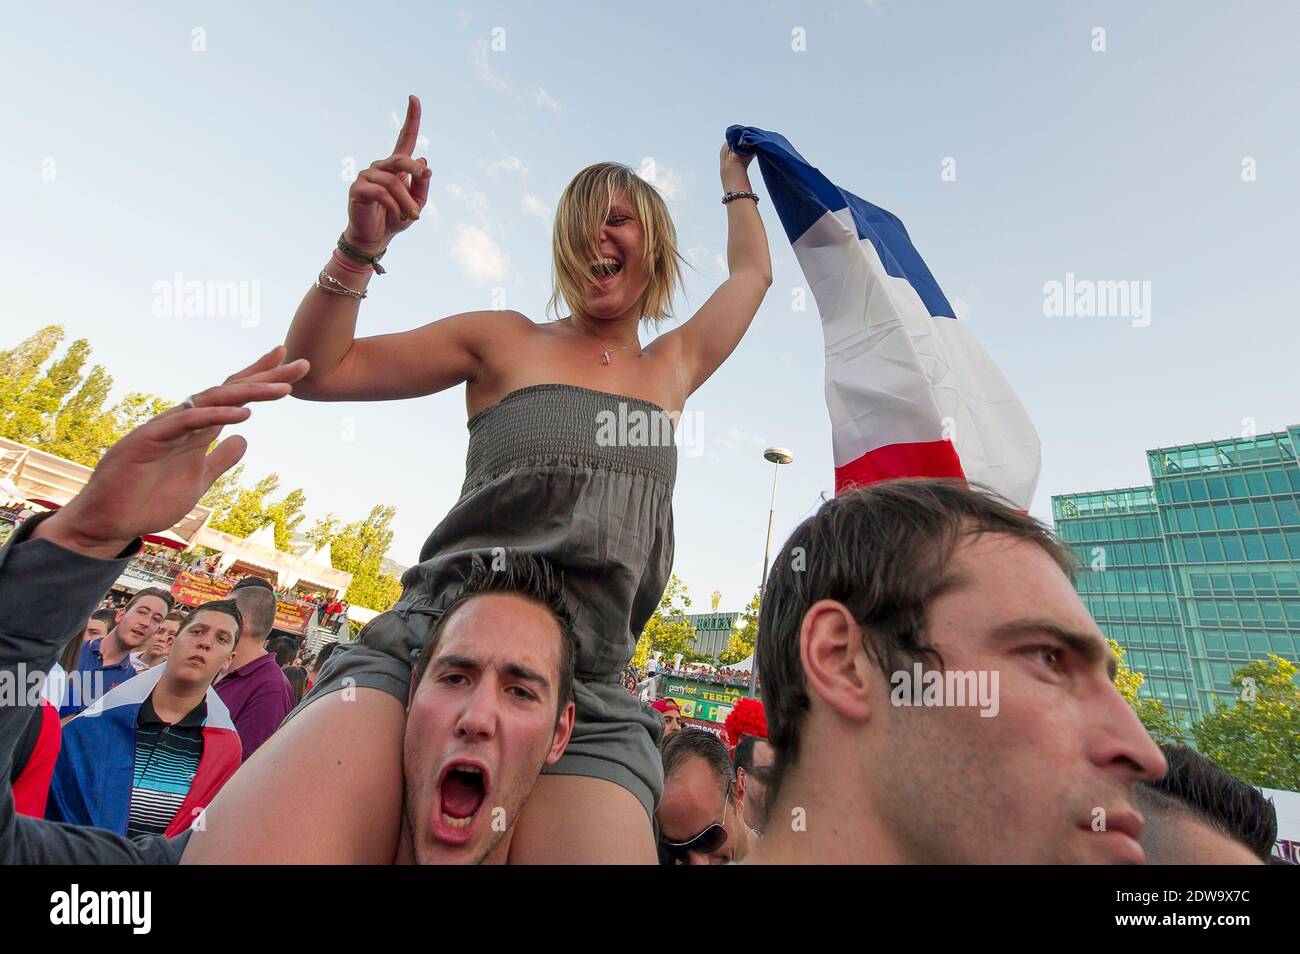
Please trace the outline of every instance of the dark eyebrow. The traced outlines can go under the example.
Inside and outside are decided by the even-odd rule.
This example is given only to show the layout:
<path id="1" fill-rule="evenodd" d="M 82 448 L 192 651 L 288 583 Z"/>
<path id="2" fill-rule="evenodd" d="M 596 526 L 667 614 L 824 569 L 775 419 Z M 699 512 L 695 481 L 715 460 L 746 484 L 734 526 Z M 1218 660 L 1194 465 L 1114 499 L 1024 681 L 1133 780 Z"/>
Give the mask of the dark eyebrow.
<path id="1" fill-rule="evenodd" d="M 1046 633 L 1058 639 L 1091 664 L 1095 664 L 1105 658 L 1108 677 L 1113 682 L 1117 672 L 1117 662 L 1107 643 L 1096 636 L 1072 630 L 1052 620 L 1043 618 L 1028 618 L 1011 621 L 995 628 L 991 635 L 996 639 L 1004 639 L 1028 633 Z"/>
<path id="2" fill-rule="evenodd" d="M 549 689 L 550 685 L 549 681 L 545 676 L 517 663 L 507 663 L 500 668 L 502 672 L 515 678 Z"/>
<path id="3" fill-rule="evenodd" d="M 517 663 L 508 663 L 499 667 L 499 671 L 508 676 L 531 683 L 549 689 L 551 684 L 546 677 L 529 668 Z M 478 672 L 482 671 L 483 667 L 481 663 L 471 657 L 453 654 L 437 657 L 431 665 L 437 668 L 447 668 Z"/>
<path id="4" fill-rule="evenodd" d="M 438 668 L 450 668 L 466 670 L 477 672 L 482 668 L 478 662 L 470 657 L 455 654 L 437 657 L 431 665 Z"/>

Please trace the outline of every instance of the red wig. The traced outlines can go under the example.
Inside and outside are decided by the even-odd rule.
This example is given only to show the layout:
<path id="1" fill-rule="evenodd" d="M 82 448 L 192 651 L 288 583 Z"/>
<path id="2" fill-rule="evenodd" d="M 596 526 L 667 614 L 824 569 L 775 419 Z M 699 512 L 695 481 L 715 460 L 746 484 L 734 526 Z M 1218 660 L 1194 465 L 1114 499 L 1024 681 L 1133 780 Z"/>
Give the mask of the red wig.
<path id="1" fill-rule="evenodd" d="M 745 697 L 738 700 L 724 722 L 724 740 L 734 755 L 734 749 L 744 736 L 751 735 L 767 740 L 768 734 L 765 712 L 761 700 Z"/>

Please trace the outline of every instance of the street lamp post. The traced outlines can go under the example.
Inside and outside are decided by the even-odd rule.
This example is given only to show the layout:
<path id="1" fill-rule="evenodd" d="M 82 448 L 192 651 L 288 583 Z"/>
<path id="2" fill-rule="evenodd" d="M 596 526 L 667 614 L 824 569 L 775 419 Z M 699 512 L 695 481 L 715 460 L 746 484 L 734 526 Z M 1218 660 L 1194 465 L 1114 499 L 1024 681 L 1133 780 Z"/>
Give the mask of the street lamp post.
<path id="1" fill-rule="evenodd" d="M 774 464 L 773 482 L 762 577 L 760 581 L 760 601 L 766 584 L 770 559 L 770 552 L 778 474 L 780 465 L 792 463 L 793 459 L 792 453 L 788 449 L 777 447 L 768 447 L 763 454 L 764 458 Z"/>
<path id="2" fill-rule="evenodd" d="M 782 464 L 790 464 L 793 460 L 793 453 L 787 449 L 778 447 L 769 447 L 763 453 L 764 458 L 774 464 L 772 492 L 770 506 L 763 570 L 759 591 L 760 605 L 764 594 L 769 567 L 771 542 L 779 468 Z M 747 681 L 747 691 L 752 696 L 755 688 L 756 674 L 756 659 L 751 658 L 750 670 Z M 755 640 L 755 657 L 757 649 L 757 640 Z"/>

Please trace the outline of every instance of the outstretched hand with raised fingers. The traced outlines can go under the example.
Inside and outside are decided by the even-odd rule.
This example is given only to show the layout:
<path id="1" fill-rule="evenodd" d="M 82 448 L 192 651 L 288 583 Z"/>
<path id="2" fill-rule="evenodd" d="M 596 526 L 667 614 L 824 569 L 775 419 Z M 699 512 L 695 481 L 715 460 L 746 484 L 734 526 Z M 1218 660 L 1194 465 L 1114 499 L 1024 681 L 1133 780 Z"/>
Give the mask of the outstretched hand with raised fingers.
<path id="1" fill-rule="evenodd" d="M 376 254 L 386 248 L 392 237 L 410 227 L 418 218 L 428 199 L 430 171 L 424 159 L 413 159 L 412 154 L 418 142 L 421 108 L 418 97 L 411 95 L 408 99 L 408 109 L 392 155 L 386 159 L 376 161 L 360 173 L 349 189 L 348 222 L 344 235 L 349 244 L 369 254 Z"/>
<path id="2" fill-rule="evenodd" d="M 36 528 L 32 539 L 44 538 L 85 555 L 106 559 L 114 558 L 137 537 L 169 528 L 189 513 L 218 477 L 235 465 L 246 451 L 247 443 L 241 436 L 231 436 L 207 451 L 224 426 L 245 421 L 251 414 L 245 403 L 278 400 L 292 392 L 292 385 L 310 370 L 304 359 L 284 363 L 285 349 L 280 345 L 253 364 L 226 379 L 223 384 L 192 395 L 193 406 L 177 405 L 138 427 L 113 445 L 99 462 L 85 488 L 71 502 Z"/>

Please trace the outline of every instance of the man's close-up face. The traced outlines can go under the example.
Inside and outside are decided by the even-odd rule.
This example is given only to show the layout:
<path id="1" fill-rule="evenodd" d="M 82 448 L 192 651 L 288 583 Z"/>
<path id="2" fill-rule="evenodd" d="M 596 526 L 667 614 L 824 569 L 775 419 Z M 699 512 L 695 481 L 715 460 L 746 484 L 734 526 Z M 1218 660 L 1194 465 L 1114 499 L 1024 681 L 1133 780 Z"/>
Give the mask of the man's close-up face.
<path id="1" fill-rule="evenodd" d="M 1037 545 L 1004 534 L 963 537 L 945 573 L 957 581 L 930 604 L 924 640 L 941 652 L 946 670 L 997 673 L 995 704 L 982 708 L 968 699 L 966 706 L 894 706 L 882 679 L 883 706 L 874 706 L 871 718 L 885 717 L 872 731 L 863 778 L 907 861 L 936 863 L 1140 863 L 1145 859 L 1137 840 L 1143 823 L 1134 805 L 1134 783 L 1163 776 L 1165 759 L 1111 681 L 1113 658 L 1103 636 L 1058 565 Z"/>
<path id="2" fill-rule="evenodd" d="M 656 814 L 662 841 L 680 844 L 691 841 L 719 822 L 726 829 L 726 839 L 715 845 L 706 845 L 708 851 L 692 850 L 680 862 L 688 864 L 723 864 L 734 859 L 741 841 L 737 836 L 741 820 L 734 783 L 730 786 L 720 783 L 718 777 L 704 758 L 692 756 L 680 765 L 665 781 L 664 794 Z"/>
<path id="3" fill-rule="evenodd" d="M 544 766 L 559 759 L 572 729 L 573 707 L 569 702 L 556 720 L 562 635 L 551 612 L 531 601 L 504 593 L 475 597 L 459 607 L 445 624 L 410 703 L 404 740 L 405 814 L 415 860 L 422 864 L 502 862 L 509 843 L 506 837 Z"/>
<path id="4" fill-rule="evenodd" d="M 168 673 L 184 683 L 207 686 L 230 664 L 236 643 L 237 629 L 235 619 L 223 612 L 196 610 L 187 621 L 185 628 L 177 635 L 166 664 Z"/>
<path id="5" fill-rule="evenodd" d="M 115 629 L 120 642 L 133 651 L 145 645 L 155 634 L 169 611 L 169 607 L 159 598 L 145 595 L 118 613 Z"/>

